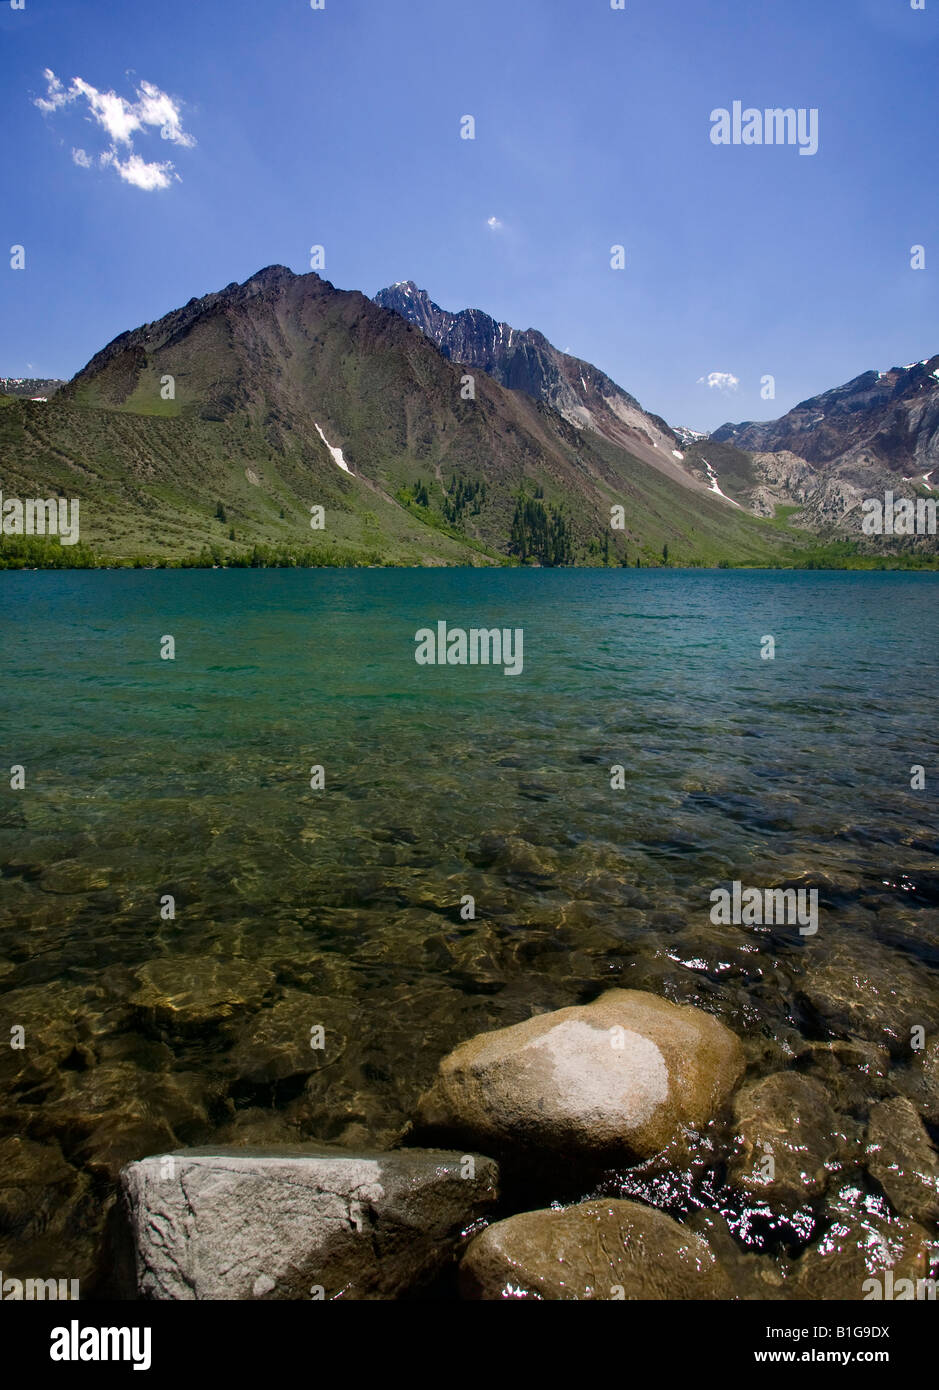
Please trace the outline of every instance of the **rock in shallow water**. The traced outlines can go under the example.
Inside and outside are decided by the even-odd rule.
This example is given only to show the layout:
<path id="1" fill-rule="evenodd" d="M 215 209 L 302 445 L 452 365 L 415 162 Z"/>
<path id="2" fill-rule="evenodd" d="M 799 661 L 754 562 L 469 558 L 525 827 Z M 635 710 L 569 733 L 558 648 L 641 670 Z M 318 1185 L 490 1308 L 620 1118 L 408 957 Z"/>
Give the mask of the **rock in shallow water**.
<path id="1" fill-rule="evenodd" d="M 875 1106 L 870 1113 L 866 1167 L 883 1189 L 896 1211 L 917 1221 L 939 1221 L 939 1160 L 914 1106 L 905 1098 L 895 1097 Z"/>
<path id="2" fill-rule="evenodd" d="M 867 1040 L 887 1047 L 896 1055 L 907 1055 L 911 1029 L 933 1017 L 939 1004 L 939 993 L 928 970 L 910 959 L 871 940 L 862 943 L 844 935 L 824 943 L 826 948 L 818 964 L 810 968 L 801 985 L 801 994 L 830 1032 L 847 1038 Z"/>
<path id="3" fill-rule="evenodd" d="M 737 1131 L 737 1149 L 728 1166 L 728 1177 L 733 1186 L 747 1195 L 762 1197 L 772 1208 L 787 1211 L 798 1208 L 823 1192 L 839 1149 L 838 1120 L 827 1099 L 826 1092 L 818 1082 L 797 1073 L 775 1073 L 743 1088 L 734 1099 L 734 1113 Z"/>
<path id="4" fill-rule="evenodd" d="M 440 1151 L 352 1152 L 305 1146 L 272 1150 L 194 1148 L 128 1165 L 121 1177 L 123 1201 L 135 1253 L 135 1289 L 124 1293 L 157 1300 L 311 1299 L 317 1286 L 326 1300 L 391 1299 L 430 1278 L 446 1266 L 461 1235 L 497 1198 L 498 1168 L 489 1158 Z"/>
<path id="5" fill-rule="evenodd" d="M 259 1011 L 244 1025 L 229 1056 L 229 1063 L 236 1076 L 248 1083 L 257 1085 L 270 1084 L 310 1074 L 335 1063 L 343 1054 L 347 1041 L 346 1032 L 355 1018 L 355 1011 L 344 1001 L 289 989 L 271 1008 Z"/>
<path id="6" fill-rule="evenodd" d="M 138 988 L 130 1002 L 142 1023 L 177 1032 L 198 1031 L 215 1027 L 236 1015 L 256 1010 L 275 984 L 274 975 L 252 962 L 234 960 L 228 961 L 215 957 L 173 957 L 148 961 L 137 969 Z"/>
<path id="7" fill-rule="evenodd" d="M 603 1300 L 732 1299 L 733 1287 L 704 1239 L 656 1209 L 629 1200 L 611 1199 L 583 1203 L 564 1209 L 547 1209 L 519 1214 L 490 1226 L 470 1243 L 460 1267 L 460 1291 L 466 1299 Z"/>
<path id="8" fill-rule="evenodd" d="M 452 1136 L 495 1152 L 546 1149 L 569 1158 L 649 1157 L 677 1140 L 684 1130 L 703 1127 L 723 1108 L 744 1070 L 744 1058 L 739 1039 L 710 1014 L 644 992 L 611 990 L 589 1005 L 561 1009 L 466 1041 L 441 1061 L 433 1087 L 419 1100 L 417 1129 Z"/>
<path id="9" fill-rule="evenodd" d="M 783 1297 L 793 1299 L 866 1301 L 871 1298 L 891 1297 L 887 1288 L 902 1279 L 915 1281 L 929 1276 L 932 1247 L 930 1236 L 923 1227 L 905 1220 L 891 1219 L 887 1213 L 862 1200 L 858 1190 L 849 1188 L 827 1203 L 825 1228 L 818 1240 L 793 1263 L 783 1286 Z"/>

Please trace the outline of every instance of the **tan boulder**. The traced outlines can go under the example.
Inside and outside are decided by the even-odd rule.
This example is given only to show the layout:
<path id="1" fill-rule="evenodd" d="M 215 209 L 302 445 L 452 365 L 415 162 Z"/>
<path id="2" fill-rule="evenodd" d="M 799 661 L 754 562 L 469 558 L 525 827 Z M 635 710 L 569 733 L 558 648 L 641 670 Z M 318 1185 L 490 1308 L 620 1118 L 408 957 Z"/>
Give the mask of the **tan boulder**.
<path id="1" fill-rule="evenodd" d="M 463 1298 L 479 1300 L 520 1299 L 545 1300 L 709 1300 L 733 1298 L 733 1287 L 704 1238 L 655 1209 L 628 1200 L 610 1199 L 582 1203 L 565 1209 L 548 1209 L 519 1214 L 490 1226 L 471 1242 L 460 1265 L 460 1287 Z"/>
<path id="2" fill-rule="evenodd" d="M 704 1128 L 725 1106 L 744 1070 L 743 1050 L 737 1037 L 712 1016 L 691 1006 L 679 1006 L 657 996 L 639 991 L 611 990 L 589 1005 L 571 1007 L 533 1017 L 523 1023 L 471 1038 L 443 1059 L 432 1087 L 418 1102 L 417 1128 L 458 1136 L 487 1150 L 545 1149 L 568 1156 L 648 1158 L 681 1138 L 685 1131 Z"/>

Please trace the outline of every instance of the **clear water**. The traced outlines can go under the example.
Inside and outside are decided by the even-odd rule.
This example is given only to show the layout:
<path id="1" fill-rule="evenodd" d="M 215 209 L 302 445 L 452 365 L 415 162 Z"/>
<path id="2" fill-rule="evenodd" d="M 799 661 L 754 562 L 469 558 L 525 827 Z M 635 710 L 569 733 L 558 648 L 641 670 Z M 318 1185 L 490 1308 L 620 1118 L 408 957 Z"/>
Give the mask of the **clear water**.
<path id="1" fill-rule="evenodd" d="M 0 718 L 0 1035 L 25 1022 L 28 1048 L 0 1062 L 0 1143 L 25 1138 L 47 1216 L 30 1220 L 16 1194 L 0 1201 L 0 1258 L 10 1274 L 69 1248 L 90 1271 L 119 1162 L 181 1142 L 323 1139 L 386 1145 L 395 1142 L 442 1054 L 470 1034 L 591 998 L 610 985 L 650 989 L 713 1011 L 745 1039 L 754 1073 L 776 1070 L 831 1033 L 802 994 L 806 975 L 847 947 L 913 987 L 926 1024 L 939 1015 L 936 575 L 645 571 L 235 571 L 7 573 L 0 578 L 3 661 Z M 820 885 L 820 931 L 713 926 L 709 892 L 734 880 L 760 887 L 787 882 Z M 416 665 L 414 632 L 441 619 L 453 626 L 523 628 L 524 671 Z M 152 994 L 187 990 L 206 1004 L 171 1026 Z M 248 962 L 226 1006 L 211 1002 L 212 966 Z M 832 1089 L 847 1117 L 863 1121 L 864 1095 Z M 7 767 L 25 765 L 26 789 L 9 790 Z M 911 765 L 925 766 L 926 790 L 910 790 Z M 162 636 L 175 637 L 175 661 L 160 660 Z M 325 1049 L 308 1047 L 313 1025 L 325 1026 Z M 325 767 L 325 789 L 309 788 L 312 765 Z M 610 788 L 612 765 L 625 767 L 625 790 Z M 460 917 L 464 894 L 475 898 L 476 920 Z M 775 637 L 775 660 L 760 659 L 764 635 Z M 160 917 L 165 894 L 175 897 L 175 919 Z M 173 963 L 171 975 L 147 974 L 153 961 Z"/>

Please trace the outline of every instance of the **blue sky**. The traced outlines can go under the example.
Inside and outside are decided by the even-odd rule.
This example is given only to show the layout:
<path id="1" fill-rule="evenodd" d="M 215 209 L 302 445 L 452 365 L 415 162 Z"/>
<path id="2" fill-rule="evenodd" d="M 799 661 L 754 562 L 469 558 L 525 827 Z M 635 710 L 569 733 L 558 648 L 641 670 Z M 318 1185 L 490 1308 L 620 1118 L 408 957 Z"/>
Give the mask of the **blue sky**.
<path id="1" fill-rule="evenodd" d="M 306 0 L 168 0 L 146 5 L 119 0 L 26 0 L 22 11 L 0 0 L 0 64 L 4 129 L 0 248 L 26 246 L 25 272 L 0 259 L 0 375 L 69 376 L 115 335 L 273 262 L 308 271 L 310 245 L 324 245 L 328 280 L 372 294 L 393 281 L 412 278 L 445 308 L 479 307 L 519 328 L 538 327 L 558 346 L 592 361 L 668 421 L 708 430 L 725 420 L 773 418 L 804 398 L 870 369 L 906 364 L 938 352 L 939 182 L 935 176 L 939 104 L 939 0 L 916 12 L 907 0 L 629 0 L 620 12 L 600 0 L 332 0 L 316 12 Z M 819 150 L 811 157 L 790 146 L 712 144 L 710 112 L 738 100 L 746 107 L 818 108 Z M 610 269 L 610 247 L 626 247 L 626 269 Z M 926 248 L 926 270 L 910 269 L 913 245 Z M 460 140 L 461 116 L 476 120 L 476 139 Z M 763 376 L 775 377 L 776 400 L 760 399 Z M 733 376 L 738 385 L 707 386 L 712 372 Z"/>

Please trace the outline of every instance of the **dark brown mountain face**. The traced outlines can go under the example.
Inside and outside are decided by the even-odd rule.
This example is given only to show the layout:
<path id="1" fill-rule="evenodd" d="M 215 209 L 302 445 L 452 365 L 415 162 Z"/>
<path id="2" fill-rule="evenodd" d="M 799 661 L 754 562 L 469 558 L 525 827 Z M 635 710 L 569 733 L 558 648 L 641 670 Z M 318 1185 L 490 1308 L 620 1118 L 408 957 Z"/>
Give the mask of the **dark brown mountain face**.
<path id="1" fill-rule="evenodd" d="M 681 467 L 681 442 L 664 420 L 643 410 L 638 401 L 593 365 L 557 350 L 537 329 L 518 330 L 474 308 L 453 313 L 442 309 L 410 280 L 379 291 L 374 301 L 416 325 L 451 360 L 485 371 L 506 387 L 548 403 L 578 429 L 591 431 L 623 448 L 685 486 L 697 491 L 701 484 Z"/>

